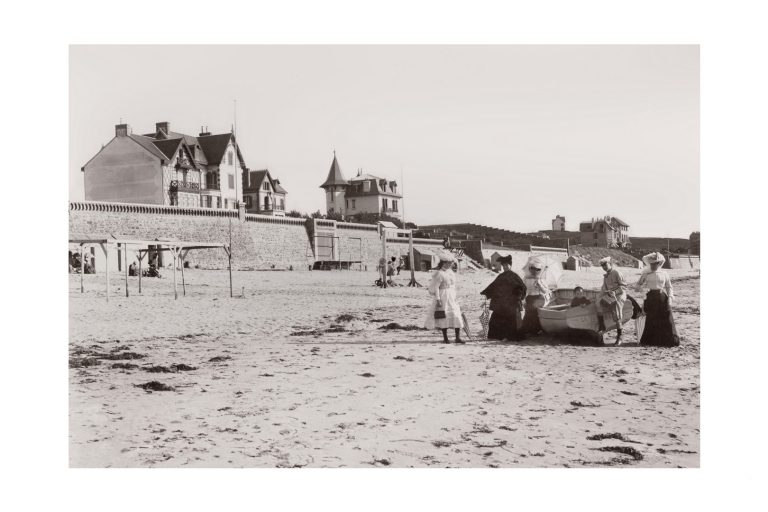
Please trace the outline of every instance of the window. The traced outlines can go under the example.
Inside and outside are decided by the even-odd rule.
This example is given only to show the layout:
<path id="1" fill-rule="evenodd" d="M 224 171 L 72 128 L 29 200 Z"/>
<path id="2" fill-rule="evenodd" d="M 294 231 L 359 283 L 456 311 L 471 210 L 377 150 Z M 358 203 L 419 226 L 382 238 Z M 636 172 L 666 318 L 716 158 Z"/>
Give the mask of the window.
<path id="1" fill-rule="evenodd" d="M 387 210 L 387 200 L 388 199 L 384 198 L 382 200 L 382 211 L 386 212 Z"/>
<path id="2" fill-rule="evenodd" d="M 345 200 L 345 206 L 348 210 L 349 208 L 349 200 Z"/>
<path id="3" fill-rule="evenodd" d="M 174 206 L 178 206 L 178 196 L 175 194 L 171 194 L 170 197 L 170 205 Z"/>
<path id="4" fill-rule="evenodd" d="M 352 202 L 352 209 L 355 209 L 356 207 L 356 200 L 353 199 Z"/>
<path id="5" fill-rule="evenodd" d="M 363 188 L 364 192 L 370 192 L 370 183 L 369 181 L 365 181 L 363 185 Z"/>
<path id="6" fill-rule="evenodd" d="M 280 199 L 280 209 L 283 210 L 285 209 L 285 204 L 284 199 Z"/>
<path id="7" fill-rule="evenodd" d="M 228 182 L 230 190 L 235 188 L 235 179 L 234 175 L 230 174 L 228 176 Z"/>
<path id="8" fill-rule="evenodd" d="M 268 191 L 270 190 L 270 187 L 268 182 L 264 182 L 262 188 L 263 190 Z"/>
<path id="9" fill-rule="evenodd" d="M 228 165 L 233 165 L 233 155 L 232 151 L 229 151 L 227 154 L 227 161 Z"/>
<path id="10" fill-rule="evenodd" d="M 245 200 L 245 204 L 248 209 L 252 208 L 252 197 L 250 196 L 246 196 L 244 198 Z"/>
<path id="11" fill-rule="evenodd" d="M 220 197 L 216 197 L 215 207 L 218 209 L 219 208 L 221 208 L 221 199 Z"/>
<path id="12" fill-rule="evenodd" d="M 264 197 L 264 210 L 270 210 L 270 198 L 268 197 Z"/>
<path id="13" fill-rule="evenodd" d="M 226 199 L 224 199 L 224 209 L 227 209 L 229 206 L 228 200 Z"/>
<path id="14" fill-rule="evenodd" d="M 396 212 L 398 211 L 398 207 L 397 202 L 398 201 L 394 200 L 392 202 L 392 210 Z"/>

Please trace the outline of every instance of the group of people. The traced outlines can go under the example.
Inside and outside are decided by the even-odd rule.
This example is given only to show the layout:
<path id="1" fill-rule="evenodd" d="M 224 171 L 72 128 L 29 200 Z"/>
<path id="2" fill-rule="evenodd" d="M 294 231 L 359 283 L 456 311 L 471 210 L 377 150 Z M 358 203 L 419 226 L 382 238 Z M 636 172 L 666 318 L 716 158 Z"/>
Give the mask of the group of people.
<path id="1" fill-rule="evenodd" d="M 399 275 L 401 270 L 405 267 L 404 259 L 402 256 L 398 257 L 392 256 L 389 262 L 384 258 L 380 258 L 377 270 L 379 277 L 376 282 L 376 285 L 381 287 L 396 286 L 392 279 L 395 275 Z"/>
<path id="2" fill-rule="evenodd" d="M 91 274 L 95 273 L 95 268 L 93 258 L 90 252 L 83 252 L 83 262 L 80 256 L 77 252 L 69 251 L 69 273 L 80 273 L 81 271 L 86 274 Z"/>
<path id="3" fill-rule="evenodd" d="M 503 271 L 480 293 L 490 300 L 491 314 L 488 327 L 488 339 L 503 341 L 519 341 L 541 333 L 538 310 L 552 301 L 554 292 L 543 277 L 544 267 L 533 258 L 523 269 L 523 278 L 512 270 L 512 256 L 498 258 Z M 673 347 L 680 344 L 671 310 L 674 292 L 669 275 L 662 269 L 665 257 L 657 252 L 644 256 L 646 267 L 635 287 L 636 291 L 648 290 L 642 308 L 645 315 L 645 327 L 640 338 L 640 345 Z M 456 294 L 456 275 L 453 271 L 454 257 L 447 251 L 440 256 L 440 262 L 427 287 L 433 299 L 424 324 L 427 329 L 439 329 L 442 333 L 444 343 L 450 343 L 448 330 L 455 330 L 455 343 L 464 343 L 460 334 L 465 323 Z M 622 344 L 624 316 L 623 309 L 627 299 L 637 304 L 627 293 L 628 285 L 622 273 L 615 267 L 611 258 L 607 257 L 600 260 L 599 264 L 604 272 L 600 293 L 594 304 L 597 316 L 598 330 L 602 335 L 606 330 L 606 315 L 615 323 L 617 331 L 615 345 Z M 586 297 L 583 287 L 576 286 L 570 307 L 584 307 L 593 303 Z"/>

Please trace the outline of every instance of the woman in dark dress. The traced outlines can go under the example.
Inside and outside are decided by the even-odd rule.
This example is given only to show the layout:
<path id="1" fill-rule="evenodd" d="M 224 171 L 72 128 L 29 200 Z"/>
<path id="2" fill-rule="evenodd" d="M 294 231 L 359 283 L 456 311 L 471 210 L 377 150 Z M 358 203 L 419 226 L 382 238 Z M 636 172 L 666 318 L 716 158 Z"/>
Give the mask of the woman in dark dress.
<path id="1" fill-rule="evenodd" d="M 511 270 L 512 256 L 506 256 L 498 259 L 502 267 L 502 273 L 485 289 L 480 293 L 490 299 L 490 305 L 491 315 L 488 328 L 488 339 L 518 341 L 524 338 L 521 328 L 520 322 L 522 307 L 522 302 L 526 292 L 526 287 L 521 277 Z"/>
<path id="2" fill-rule="evenodd" d="M 671 310 L 671 301 L 675 298 L 669 275 L 661 269 L 665 260 L 663 255 L 657 252 L 642 257 L 649 270 L 643 273 L 636 286 L 637 291 L 647 287 L 648 291 L 643 306 L 646 317 L 645 326 L 640 341 L 640 345 L 649 346 L 674 347 L 679 346 L 680 342 Z"/>

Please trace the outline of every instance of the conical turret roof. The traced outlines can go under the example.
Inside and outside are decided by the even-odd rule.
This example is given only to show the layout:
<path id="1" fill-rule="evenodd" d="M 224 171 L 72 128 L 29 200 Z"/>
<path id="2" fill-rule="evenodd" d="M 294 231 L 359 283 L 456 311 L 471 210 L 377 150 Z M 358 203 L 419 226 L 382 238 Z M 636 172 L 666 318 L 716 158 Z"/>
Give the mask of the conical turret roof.
<path id="1" fill-rule="evenodd" d="M 334 156 L 333 161 L 326 180 L 320 187 L 323 188 L 328 186 L 339 185 L 348 185 L 348 183 L 343 176 L 334 151 Z"/>

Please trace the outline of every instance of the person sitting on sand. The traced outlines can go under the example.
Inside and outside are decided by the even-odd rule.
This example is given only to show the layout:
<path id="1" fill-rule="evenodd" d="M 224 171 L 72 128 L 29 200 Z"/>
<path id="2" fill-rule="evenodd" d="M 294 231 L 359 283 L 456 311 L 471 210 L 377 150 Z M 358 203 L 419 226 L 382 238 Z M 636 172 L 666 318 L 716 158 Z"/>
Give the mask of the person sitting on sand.
<path id="1" fill-rule="evenodd" d="M 570 303 L 570 307 L 586 306 L 592 303 L 586 296 L 583 287 L 579 286 L 576 286 L 573 291 L 574 291 L 574 297 Z"/>
<path id="2" fill-rule="evenodd" d="M 665 261 L 665 257 L 659 251 L 644 256 L 643 260 L 648 267 L 643 273 L 635 287 L 638 292 L 647 287 L 648 291 L 643 306 L 646 317 L 645 327 L 640 340 L 640 345 L 671 347 L 679 346 L 680 342 L 670 307 L 674 296 L 674 292 L 669 275 L 661 269 Z"/>
<path id="3" fill-rule="evenodd" d="M 621 343 L 622 329 L 622 316 L 623 306 L 627 298 L 626 290 L 627 284 L 622 274 L 614 268 L 610 255 L 600 260 L 599 263 L 605 272 L 602 285 L 600 298 L 596 304 L 598 315 L 599 332 L 602 333 L 606 331 L 604 319 L 605 313 L 610 314 L 617 326 L 617 337 L 614 345 L 618 347 Z"/>
<path id="4" fill-rule="evenodd" d="M 489 308 L 492 312 L 488 326 L 488 339 L 499 340 L 519 341 L 524 339 L 522 328 L 522 313 L 523 306 L 522 301 L 526 294 L 526 286 L 521 277 L 511 270 L 512 255 L 499 257 L 498 261 L 502 268 L 502 272 L 494 280 L 491 284 L 480 293 L 491 299 Z"/>
<path id="5" fill-rule="evenodd" d="M 136 262 L 134 260 L 129 266 L 128 271 L 129 276 L 136 276 L 138 275 Z"/>
<path id="6" fill-rule="evenodd" d="M 443 336 L 443 343 L 449 343 L 447 330 L 452 327 L 455 331 L 455 343 L 464 343 L 460 336 L 460 332 L 464 325 L 461 312 L 456 295 L 456 274 L 450 269 L 453 262 L 453 256 L 447 252 L 442 252 L 438 268 L 433 274 L 427 289 L 433 299 L 427 313 L 424 326 L 428 329 L 441 329 Z"/>

